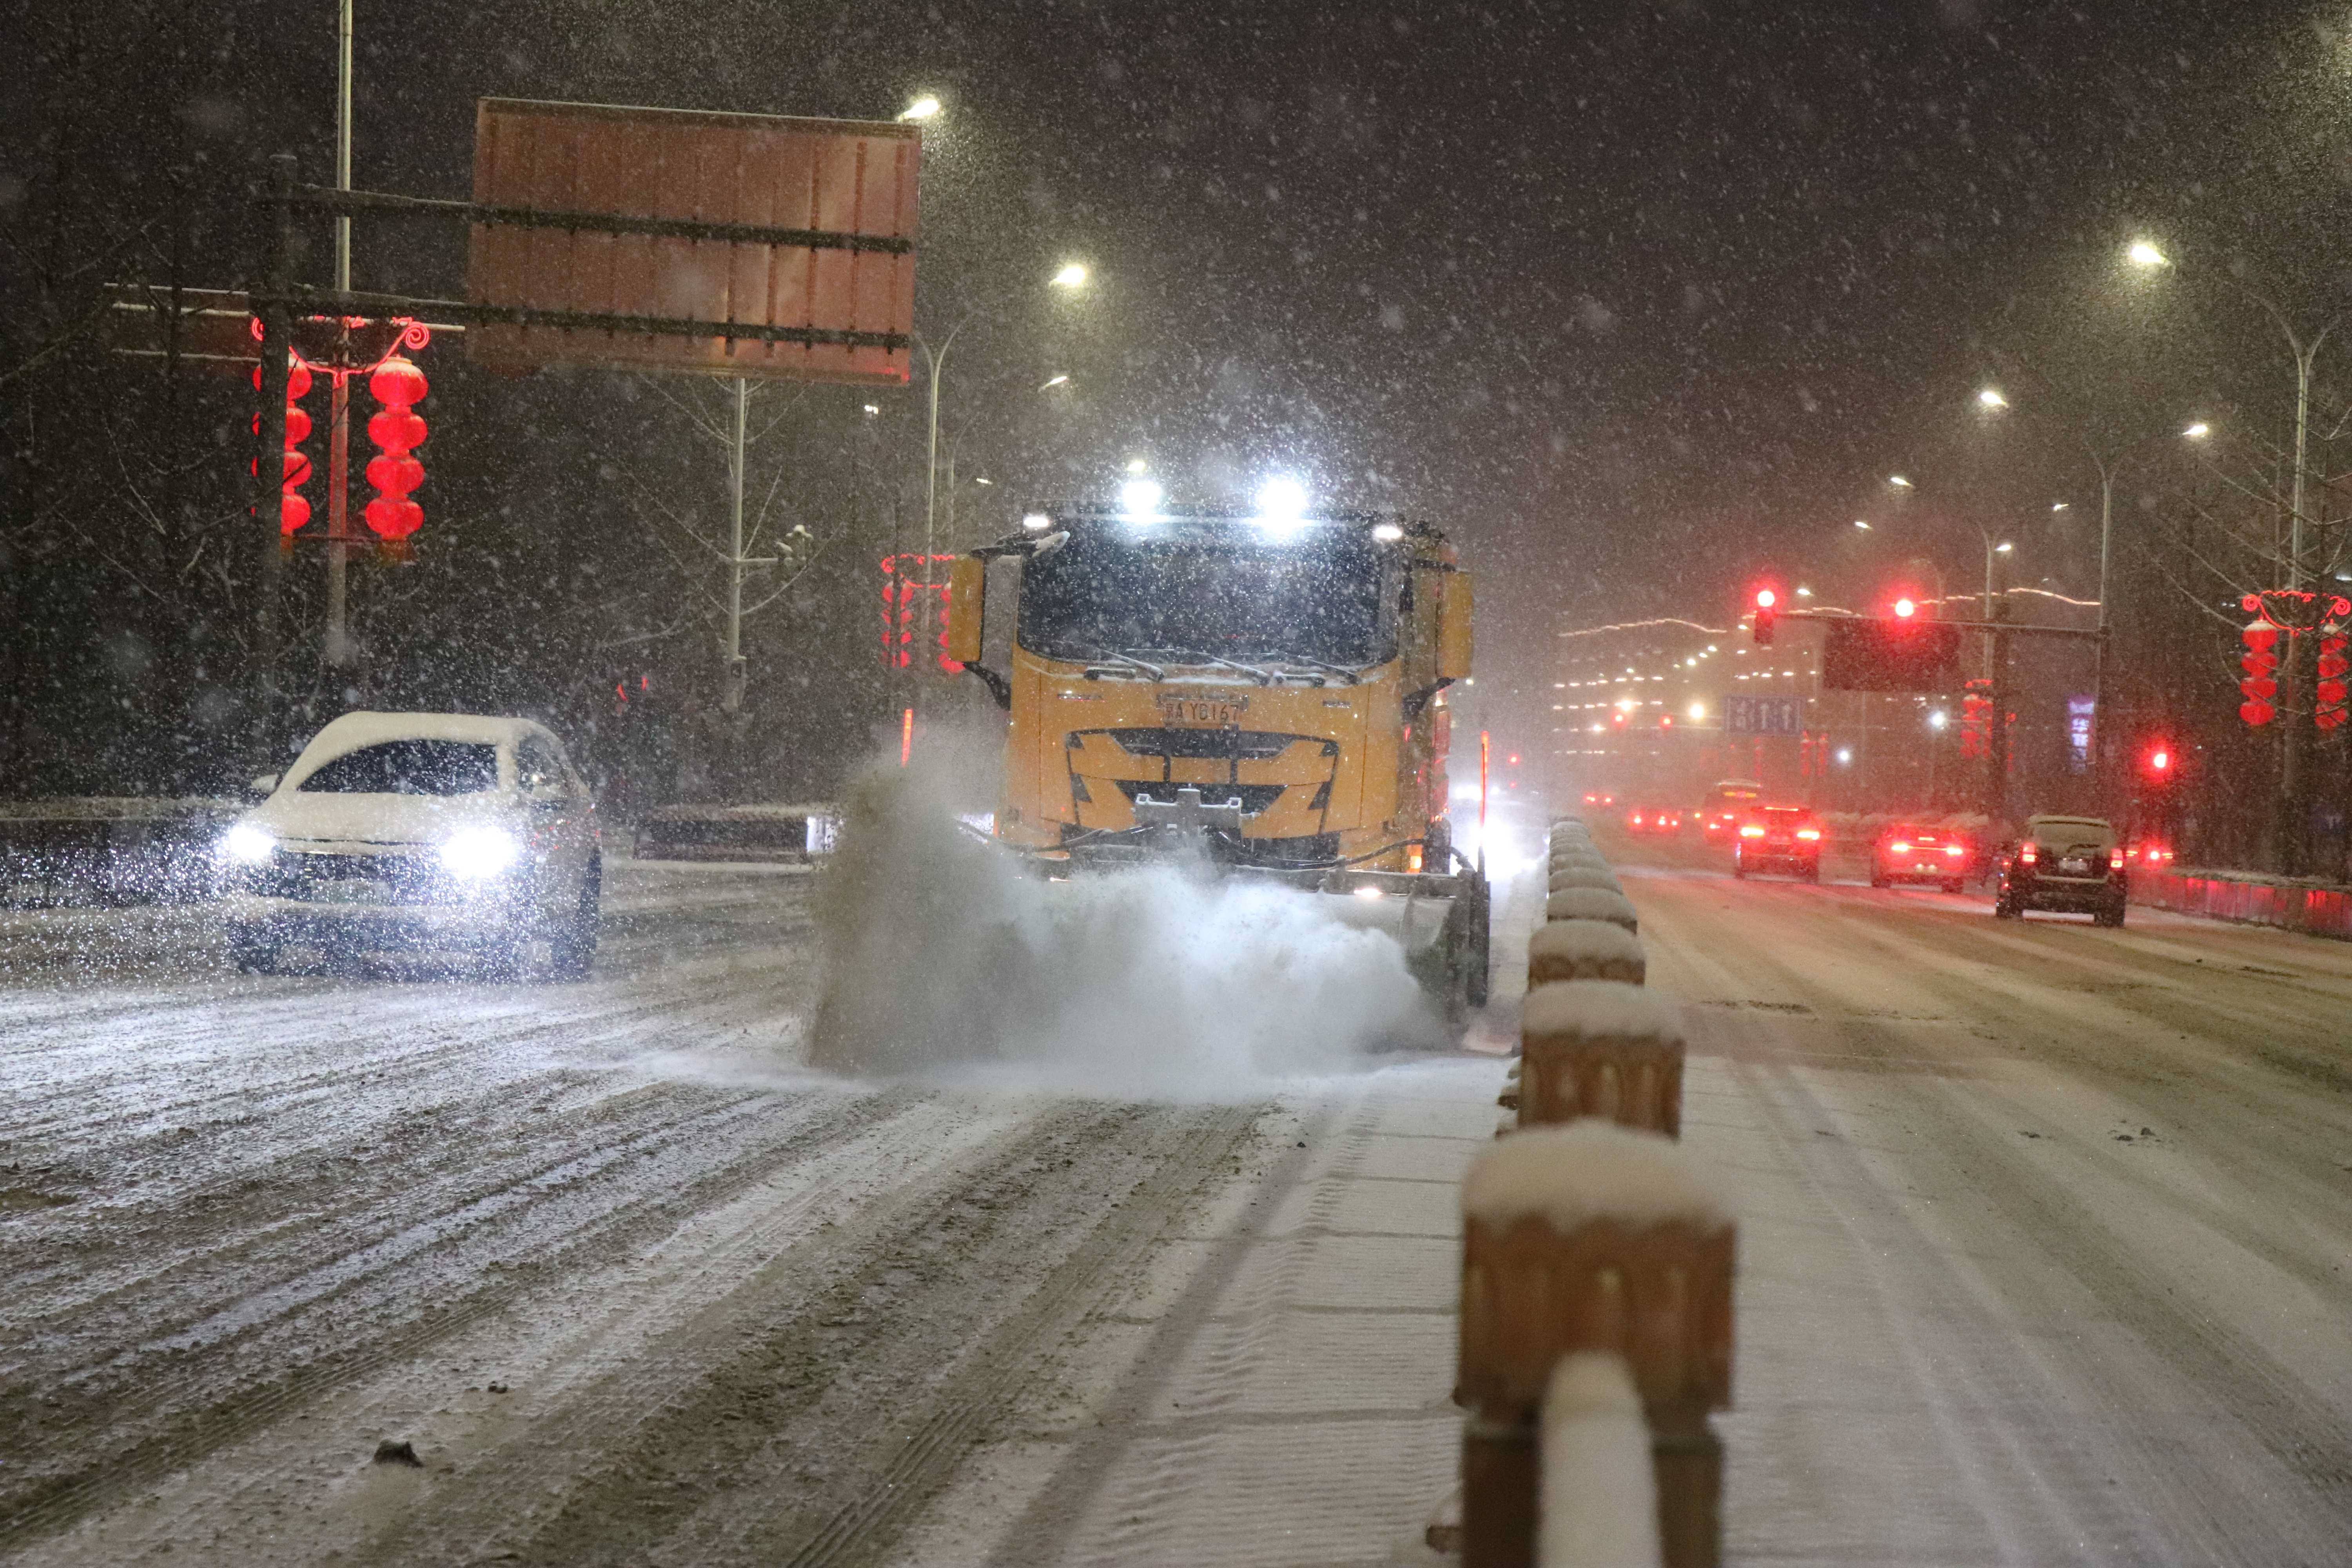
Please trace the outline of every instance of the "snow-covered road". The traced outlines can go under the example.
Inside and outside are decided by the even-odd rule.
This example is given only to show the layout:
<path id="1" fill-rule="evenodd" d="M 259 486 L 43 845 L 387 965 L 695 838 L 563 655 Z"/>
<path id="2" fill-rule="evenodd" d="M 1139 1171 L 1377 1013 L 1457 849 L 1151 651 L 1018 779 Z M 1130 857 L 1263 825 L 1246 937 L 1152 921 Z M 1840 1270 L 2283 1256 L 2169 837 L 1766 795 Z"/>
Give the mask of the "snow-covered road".
<path id="1" fill-rule="evenodd" d="M 798 1067 L 814 984 L 805 878 L 642 867 L 616 869 L 597 977 L 580 987 L 502 986 L 428 974 L 245 979 L 225 973 L 197 912 L 136 910 L 0 916 L 0 1552 L 29 1563 L 1426 1563 L 1419 1530 L 1450 1487 L 1454 1183 L 1493 1124 L 1497 1058 L 1386 1056 L 1354 1075 L 1221 1106 L 852 1084 Z M 2336 1562 L 2352 1524 L 2352 947 L 2140 911 L 2120 933 L 2049 921 L 1995 925 L 1982 900 L 1729 879 L 1685 861 L 1627 869 L 1658 989 L 1684 1000 L 1692 1037 L 1685 1138 L 1732 1174 L 1743 1215 L 1737 1410 L 1725 1419 L 1732 1559 L 1841 1563 Z M 1508 1037 L 1513 985 L 1473 1041 Z M 384 1441 L 411 1444 L 418 1464 L 373 1461 Z"/>

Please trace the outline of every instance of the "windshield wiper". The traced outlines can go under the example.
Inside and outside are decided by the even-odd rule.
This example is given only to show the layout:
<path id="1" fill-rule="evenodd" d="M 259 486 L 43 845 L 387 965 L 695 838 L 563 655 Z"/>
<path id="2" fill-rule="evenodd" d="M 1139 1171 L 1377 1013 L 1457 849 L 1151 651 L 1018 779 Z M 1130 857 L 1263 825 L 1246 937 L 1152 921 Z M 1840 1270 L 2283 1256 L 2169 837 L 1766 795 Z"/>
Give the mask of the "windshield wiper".
<path id="1" fill-rule="evenodd" d="M 1297 666 L 1339 679 L 1348 685 L 1357 684 L 1360 679 L 1359 673 L 1352 669 L 1295 655 L 1282 655 L 1281 659 L 1282 664 Z"/>
<path id="2" fill-rule="evenodd" d="M 1165 671 L 1162 668 L 1124 653 L 1113 650 L 1098 656 L 1098 660 L 1115 661 L 1118 664 L 1139 671 L 1154 681 L 1165 680 Z M 1098 662 L 1086 670 L 1087 679 L 1095 679 L 1115 671 L 1101 668 Z"/>
<path id="3" fill-rule="evenodd" d="M 1270 686 L 1276 683 L 1276 677 L 1272 671 L 1210 654 L 1199 654 L 1199 658 L 1210 664 L 1233 669 L 1244 673 L 1263 685 Z"/>

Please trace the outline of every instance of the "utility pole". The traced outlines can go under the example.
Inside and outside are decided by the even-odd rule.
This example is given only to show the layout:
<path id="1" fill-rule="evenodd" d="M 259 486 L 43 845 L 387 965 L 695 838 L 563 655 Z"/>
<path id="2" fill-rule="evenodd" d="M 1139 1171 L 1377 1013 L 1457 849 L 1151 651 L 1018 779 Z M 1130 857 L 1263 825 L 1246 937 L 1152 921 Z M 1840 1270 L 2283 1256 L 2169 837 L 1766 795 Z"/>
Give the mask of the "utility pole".
<path id="1" fill-rule="evenodd" d="M 743 592 L 748 563 L 745 557 L 744 503 L 749 394 L 749 379 L 739 375 L 731 379 L 732 423 L 729 461 L 730 531 L 729 538 L 727 616 L 722 644 L 723 667 L 720 707 L 731 720 L 740 713 L 745 684 L 745 662 L 741 648 Z"/>
<path id="2" fill-rule="evenodd" d="M 257 312 L 262 325 L 256 461 L 255 540 L 258 552 L 258 580 L 254 659 L 254 741 L 258 769 L 274 771 L 278 752 L 278 613 L 281 574 L 281 512 L 284 503 L 290 315 L 287 299 L 290 293 L 295 158 L 280 153 L 271 157 L 271 228 L 263 300 Z"/>
<path id="3" fill-rule="evenodd" d="M 350 375 L 339 373 L 331 376 L 328 489 L 328 571 L 326 615 L 322 652 L 329 668 L 342 669 L 352 664 L 356 649 L 348 629 Z M 339 6 L 336 152 L 336 189 L 346 192 L 352 188 L 352 105 L 354 0 L 341 0 Z M 335 218 L 334 289 L 339 295 L 351 291 L 351 216 L 340 212 Z M 349 328 L 339 332 L 339 364 L 348 364 Z"/>

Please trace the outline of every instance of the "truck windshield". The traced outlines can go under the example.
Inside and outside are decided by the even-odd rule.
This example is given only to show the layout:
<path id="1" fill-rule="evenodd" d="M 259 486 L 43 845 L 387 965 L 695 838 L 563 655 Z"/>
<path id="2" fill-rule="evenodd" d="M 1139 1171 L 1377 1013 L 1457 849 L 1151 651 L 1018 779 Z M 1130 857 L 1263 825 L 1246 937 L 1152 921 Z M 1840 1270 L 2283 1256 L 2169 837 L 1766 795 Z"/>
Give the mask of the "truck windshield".
<path id="1" fill-rule="evenodd" d="M 1392 595 L 1382 591 L 1395 577 L 1378 547 L 1358 530 L 1318 529 L 1297 542 L 1284 543 L 1217 533 L 1074 530 L 1066 546 L 1034 557 L 1024 568 L 1018 619 L 1020 646 L 1045 658 L 1093 660 L 1117 654 L 1195 655 L 1249 661 L 1297 658 L 1357 669 L 1382 662 L 1393 655 Z"/>

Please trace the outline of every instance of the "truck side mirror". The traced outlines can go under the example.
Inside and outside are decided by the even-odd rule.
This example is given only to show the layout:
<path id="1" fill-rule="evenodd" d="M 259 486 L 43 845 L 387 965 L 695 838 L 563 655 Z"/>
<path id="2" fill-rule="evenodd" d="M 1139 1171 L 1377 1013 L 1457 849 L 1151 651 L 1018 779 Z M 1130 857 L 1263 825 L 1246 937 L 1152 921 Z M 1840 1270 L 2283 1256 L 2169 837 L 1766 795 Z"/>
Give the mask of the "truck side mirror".
<path id="1" fill-rule="evenodd" d="M 1470 574 L 1456 571 L 1444 575 L 1439 628 L 1438 676 L 1446 680 L 1462 679 L 1473 674 L 1473 587 Z"/>
<path id="2" fill-rule="evenodd" d="M 974 555 L 958 556 L 950 572 L 946 657 L 963 664 L 976 664 L 982 657 L 987 562 Z"/>

